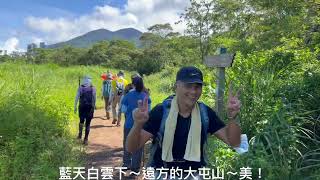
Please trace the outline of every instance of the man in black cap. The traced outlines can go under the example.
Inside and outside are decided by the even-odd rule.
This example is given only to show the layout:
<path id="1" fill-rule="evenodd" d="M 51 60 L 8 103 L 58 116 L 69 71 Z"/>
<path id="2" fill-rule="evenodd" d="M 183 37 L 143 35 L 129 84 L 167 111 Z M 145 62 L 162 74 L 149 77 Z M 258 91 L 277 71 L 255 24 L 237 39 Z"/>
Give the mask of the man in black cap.
<path id="1" fill-rule="evenodd" d="M 148 166 L 156 168 L 179 168 L 183 170 L 193 169 L 198 172 L 199 168 L 206 166 L 207 162 L 205 150 L 205 146 L 207 141 L 207 134 L 213 134 L 221 140 L 232 147 L 238 147 L 240 144 L 240 139 L 241 131 L 239 126 L 235 119 L 240 110 L 240 102 L 237 96 L 229 95 L 228 105 L 227 106 L 229 122 L 226 126 L 210 107 L 198 101 L 202 93 L 203 79 L 202 71 L 195 67 L 183 67 L 177 72 L 175 87 L 175 95 L 171 96 L 156 106 L 148 113 L 147 99 L 143 102 L 139 102 L 138 108 L 133 113 L 134 121 L 134 125 L 129 134 L 127 140 L 127 148 L 129 152 L 134 152 L 143 146 L 149 139 L 153 138 L 153 144 L 151 149 L 149 162 Z M 163 174 L 154 178 L 165 179 L 176 179 L 173 177 L 163 176 Z M 189 175 L 189 178 L 194 179 L 195 177 Z"/>

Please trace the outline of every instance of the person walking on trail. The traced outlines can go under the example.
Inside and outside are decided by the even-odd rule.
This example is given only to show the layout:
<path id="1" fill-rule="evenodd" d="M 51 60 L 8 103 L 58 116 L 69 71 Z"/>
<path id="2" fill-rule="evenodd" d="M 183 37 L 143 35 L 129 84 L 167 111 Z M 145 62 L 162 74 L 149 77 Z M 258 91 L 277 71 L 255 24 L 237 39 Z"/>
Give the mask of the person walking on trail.
<path id="1" fill-rule="evenodd" d="M 139 148 L 140 149 L 133 153 L 132 154 L 128 152 L 125 146 L 126 140 L 131 128 L 133 127 L 134 122 L 132 115 L 132 111 L 136 108 L 138 107 L 138 101 L 144 99 L 145 97 L 148 101 L 147 103 L 150 108 L 151 104 L 151 100 L 147 93 L 143 91 L 145 90 L 144 85 L 142 78 L 139 76 L 137 76 L 132 79 L 133 89 L 124 96 L 121 104 L 122 106 L 122 110 L 125 114 L 125 119 L 123 141 L 124 152 L 123 159 L 123 167 L 126 167 L 137 174 L 138 173 L 140 172 L 140 169 L 143 151 L 143 147 Z"/>
<path id="2" fill-rule="evenodd" d="M 151 149 L 148 166 L 156 168 L 164 167 L 165 168 L 179 168 L 185 170 L 190 168 L 198 173 L 200 168 L 207 165 L 206 150 L 207 133 L 212 134 L 231 147 L 238 147 L 240 143 L 240 139 L 241 131 L 239 126 L 235 119 L 240 110 L 240 102 L 237 95 L 229 94 L 229 98 L 227 107 L 229 122 L 226 126 L 211 108 L 203 103 L 198 101 L 202 93 L 203 80 L 203 76 L 201 71 L 195 67 L 190 67 L 184 67 L 179 70 L 176 77 L 175 88 L 175 95 L 169 97 L 155 107 L 148 114 L 149 107 L 146 99 L 139 101 L 139 105 L 133 112 L 134 124 L 127 138 L 126 146 L 128 151 L 133 153 L 142 147 L 149 139 L 153 138 L 153 143 Z M 173 177 L 164 177 L 160 172 L 155 170 L 156 178 L 161 179 L 176 179 Z M 195 176 L 188 177 L 192 179 L 200 178 L 196 172 Z M 187 175 L 182 173 L 182 177 Z"/>
<path id="3" fill-rule="evenodd" d="M 110 114 L 112 98 L 112 75 L 109 71 L 106 75 L 106 77 L 104 81 L 103 79 L 102 88 L 102 101 L 103 99 L 105 103 L 105 107 L 106 115 L 107 119 L 110 119 Z"/>
<path id="4" fill-rule="evenodd" d="M 83 143 L 88 145 L 88 138 L 90 130 L 90 126 L 91 120 L 93 117 L 95 107 L 96 99 L 96 90 L 94 86 L 92 85 L 92 81 L 90 77 L 89 76 L 85 76 L 82 81 L 82 83 L 79 87 L 77 91 L 76 98 L 75 96 L 74 111 L 76 114 L 77 110 L 77 105 L 79 100 L 79 119 L 80 117 L 79 130 L 78 139 L 82 139 L 82 134 L 84 122 L 85 122 L 85 134 Z"/>
<path id="5" fill-rule="evenodd" d="M 125 88 L 125 94 L 126 94 L 134 89 L 133 81 L 135 77 L 141 77 L 140 74 L 136 73 L 135 73 L 131 75 L 131 83 L 127 84 L 127 86 Z"/>
<path id="6" fill-rule="evenodd" d="M 121 118 L 121 115 L 123 112 L 121 109 L 123 107 L 122 102 L 123 99 L 126 94 L 134 90 L 135 89 L 133 84 L 134 78 L 138 77 L 141 78 L 141 77 L 138 73 L 134 73 L 136 74 L 131 75 L 131 83 L 127 84 L 124 91 L 123 95 L 121 96 L 119 104 L 120 104 L 120 108 L 118 116 L 119 117 Z M 148 94 L 149 96 L 149 89 L 146 89 L 144 86 L 142 91 Z"/>
<path id="7" fill-rule="evenodd" d="M 112 96 L 113 94 L 112 103 L 112 109 L 113 119 L 112 124 L 117 124 L 117 126 L 120 126 L 121 116 L 120 109 L 120 105 L 119 103 L 121 98 L 128 83 L 127 80 L 124 79 L 124 73 L 123 71 L 119 71 L 119 72 L 116 79 L 112 81 L 112 92 L 113 90 Z"/>
<path id="8" fill-rule="evenodd" d="M 124 92 L 121 97 L 119 102 L 120 108 L 118 112 L 119 113 L 118 116 L 119 117 L 121 118 L 122 113 L 124 113 L 124 111 L 122 109 L 124 108 L 122 104 L 122 101 L 125 95 L 129 93 L 129 92 L 134 90 L 134 86 L 132 82 L 133 82 L 134 77 L 138 76 L 135 74 L 131 76 L 131 83 L 127 84 L 124 90 Z"/>

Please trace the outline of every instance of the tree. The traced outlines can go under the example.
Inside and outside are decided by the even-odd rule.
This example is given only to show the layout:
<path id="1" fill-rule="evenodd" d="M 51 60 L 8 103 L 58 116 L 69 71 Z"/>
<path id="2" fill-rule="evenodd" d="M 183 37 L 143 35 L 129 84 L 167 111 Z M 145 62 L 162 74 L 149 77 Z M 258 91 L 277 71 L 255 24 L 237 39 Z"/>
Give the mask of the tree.
<path id="1" fill-rule="evenodd" d="M 209 44 L 208 42 L 212 34 L 216 33 L 217 31 L 217 25 L 215 20 L 214 7 L 214 1 L 210 1 L 202 0 L 199 3 L 195 0 L 191 0 L 191 6 L 185 10 L 187 11 L 181 15 L 181 19 L 182 17 L 186 22 L 188 28 L 187 31 L 190 35 L 196 38 L 197 38 L 198 42 L 201 58 L 203 61 L 205 57 L 208 53 L 209 47 L 210 49 Z"/>
<path id="2" fill-rule="evenodd" d="M 143 47 L 149 48 L 150 47 L 155 46 L 160 43 L 164 40 L 170 38 L 176 37 L 180 35 L 178 32 L 173 32 L 173 29 L 169 23 L 165 23 L 167 24 L 156 24 L 148 28 L 148 32 L 142 34 L 142 35 L 140 38 L 141 44 L 142 42 Z"/>
<path id="3" fill-rule="evenodd" d="M 93 45 L 88 51 L 85 55 L 80 58 L 79 63 L 83 65 L 90 65 L 105 64 L 109 62 L 109 58 L 108 58 L 107 54 L 109 47 L 109 42 L 105 41 L 101 41 Z"/>
<path id="4" fill-rule="evenodd" d="M 52 52 L 52 54 L 50 53 L 49 59 L 52 59 L 53 62 L 58 64 L 61 65 L 67 66 L 77 64 L 79 60 L 79 58 L 83 56 L 84 55 L 86 51 L 82 49 L 69 46 L 64 46 L 64 47 L 56 49 Z"/>
<path id="5" fill-rule="evenodd" d="M 244 0 L 240 1 L 236 0 L 203 0 L 199 1 L 195 0 L 191 0 L 191 5 L 181 17 L 187 24 L 187 31 L 192 36 L 197 38 L 202 59 L 206 55 L 213 50 L 213 47 L 224 45 L 224 41 L 232 42 L 233 47 L 230 48 L 236 51 L 241 51 L 245 55 L 253 51 L 270 49 L 283 43 L 282 38 L 304 37 L 306 34 L 310 34 L 307 39 L 317 39 L 313 31 L 318 24 L 316 18 L 318 15 L 317 2 L 313 1 L 303 1 L 281 0 L 274 1 L 266 0 L 257 1 L 251 0 Z"/>
<path id="6" fill-rule="evenodd" d="M 110 41 L 110 47 L 115 46 L 123 48 L 132 50 L 136 49 L 136 47 L 134 43 L 126 40 L 117 40 L 119 39 Z"/>
<path id="7" fill-rule="evenodd" d="M 144 33 L 143 33 L 140 38 L 141 39 L 139 39 L 143 47 L 148 48 L 154 46 L 159 43 L 160 43 L 160 42 L 162 39 L 162 37 L 158 35 L 148 32 Z"/>
<path id="8" fill-rule="evenodd" d="M 169 23 L 165 23 L 167 24 L 156 24 L 148 28 L 148 30 L 149 32 L 157 35 L 163 38 L 164 38 L 170 33 L 174 30 L 173 29 Z"/>

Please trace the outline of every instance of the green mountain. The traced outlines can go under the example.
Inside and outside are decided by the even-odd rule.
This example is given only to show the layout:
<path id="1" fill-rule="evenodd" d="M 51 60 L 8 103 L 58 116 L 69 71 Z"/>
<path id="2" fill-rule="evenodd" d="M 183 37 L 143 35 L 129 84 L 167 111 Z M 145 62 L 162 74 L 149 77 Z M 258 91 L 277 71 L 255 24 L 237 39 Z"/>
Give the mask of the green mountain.
<path id="1" fill-rule="evenodd" d="M 106 40 L 113 40 L 117 39 L 126 40 L 133 42 L 138 46 L 139 46 L 139 39 L 142 34 L 143 33 L 133 28 L 124 28 L 126 29 L 121 29 L 113 32 L 105 29 L 100 29 L 92 31 L 89 32 L 85 34 L 72 39 L 67 41 L 54 44 L 46 46 L 48 47 L 46 48 L 56 48 L 68 45 L 75 47 L 88 47 L 95 43 L 99 41 Z"/>

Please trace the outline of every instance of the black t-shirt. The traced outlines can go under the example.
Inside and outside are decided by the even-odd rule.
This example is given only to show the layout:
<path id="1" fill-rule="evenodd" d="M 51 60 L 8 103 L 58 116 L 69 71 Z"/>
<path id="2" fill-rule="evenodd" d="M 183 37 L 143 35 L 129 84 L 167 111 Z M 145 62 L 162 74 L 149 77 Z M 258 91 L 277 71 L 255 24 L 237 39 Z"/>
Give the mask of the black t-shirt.
<path id="1" fill-rule="evenodd" d="M 189 117 L 185 118 L 178 114 L 177 124 L 176 127 L 173 144 L 172 153 L 174 159 L 183 159 L 185 152 L 188 136 L 189 131 L 191 123 L 191 113 Z M 152 134 L 155 138 L 159 130 L 163 114 L 163 104 L 159 104 L 151 110 L 150 114 L 149 119 L 144 126 L 143 129 Z M 225 125 L 218 117 L 214 111 L 210 107 L 206 106 L 208 114 L 209 120 L 208 134 L 212 134 L 224 127 Z M 175 169 L 178 165 L 182 169 L 189 169 L 189 165 L 193 169 L 197 169 L 202 166 L 200 162 L 187 161 L 183 163 L 167 163 L 168 168 L 174 167 Z M 156 153 L 154 158 L 156 162 L 156 167 L 160 167 L 163 166 L 163 162 L 161 158 L 162 150 L 159 148 Z M 201 153 L 203 147 L 203 139 L 201 138 Z M 202 152 L 201 154 L 201 159 L 203 159 Z"/>

